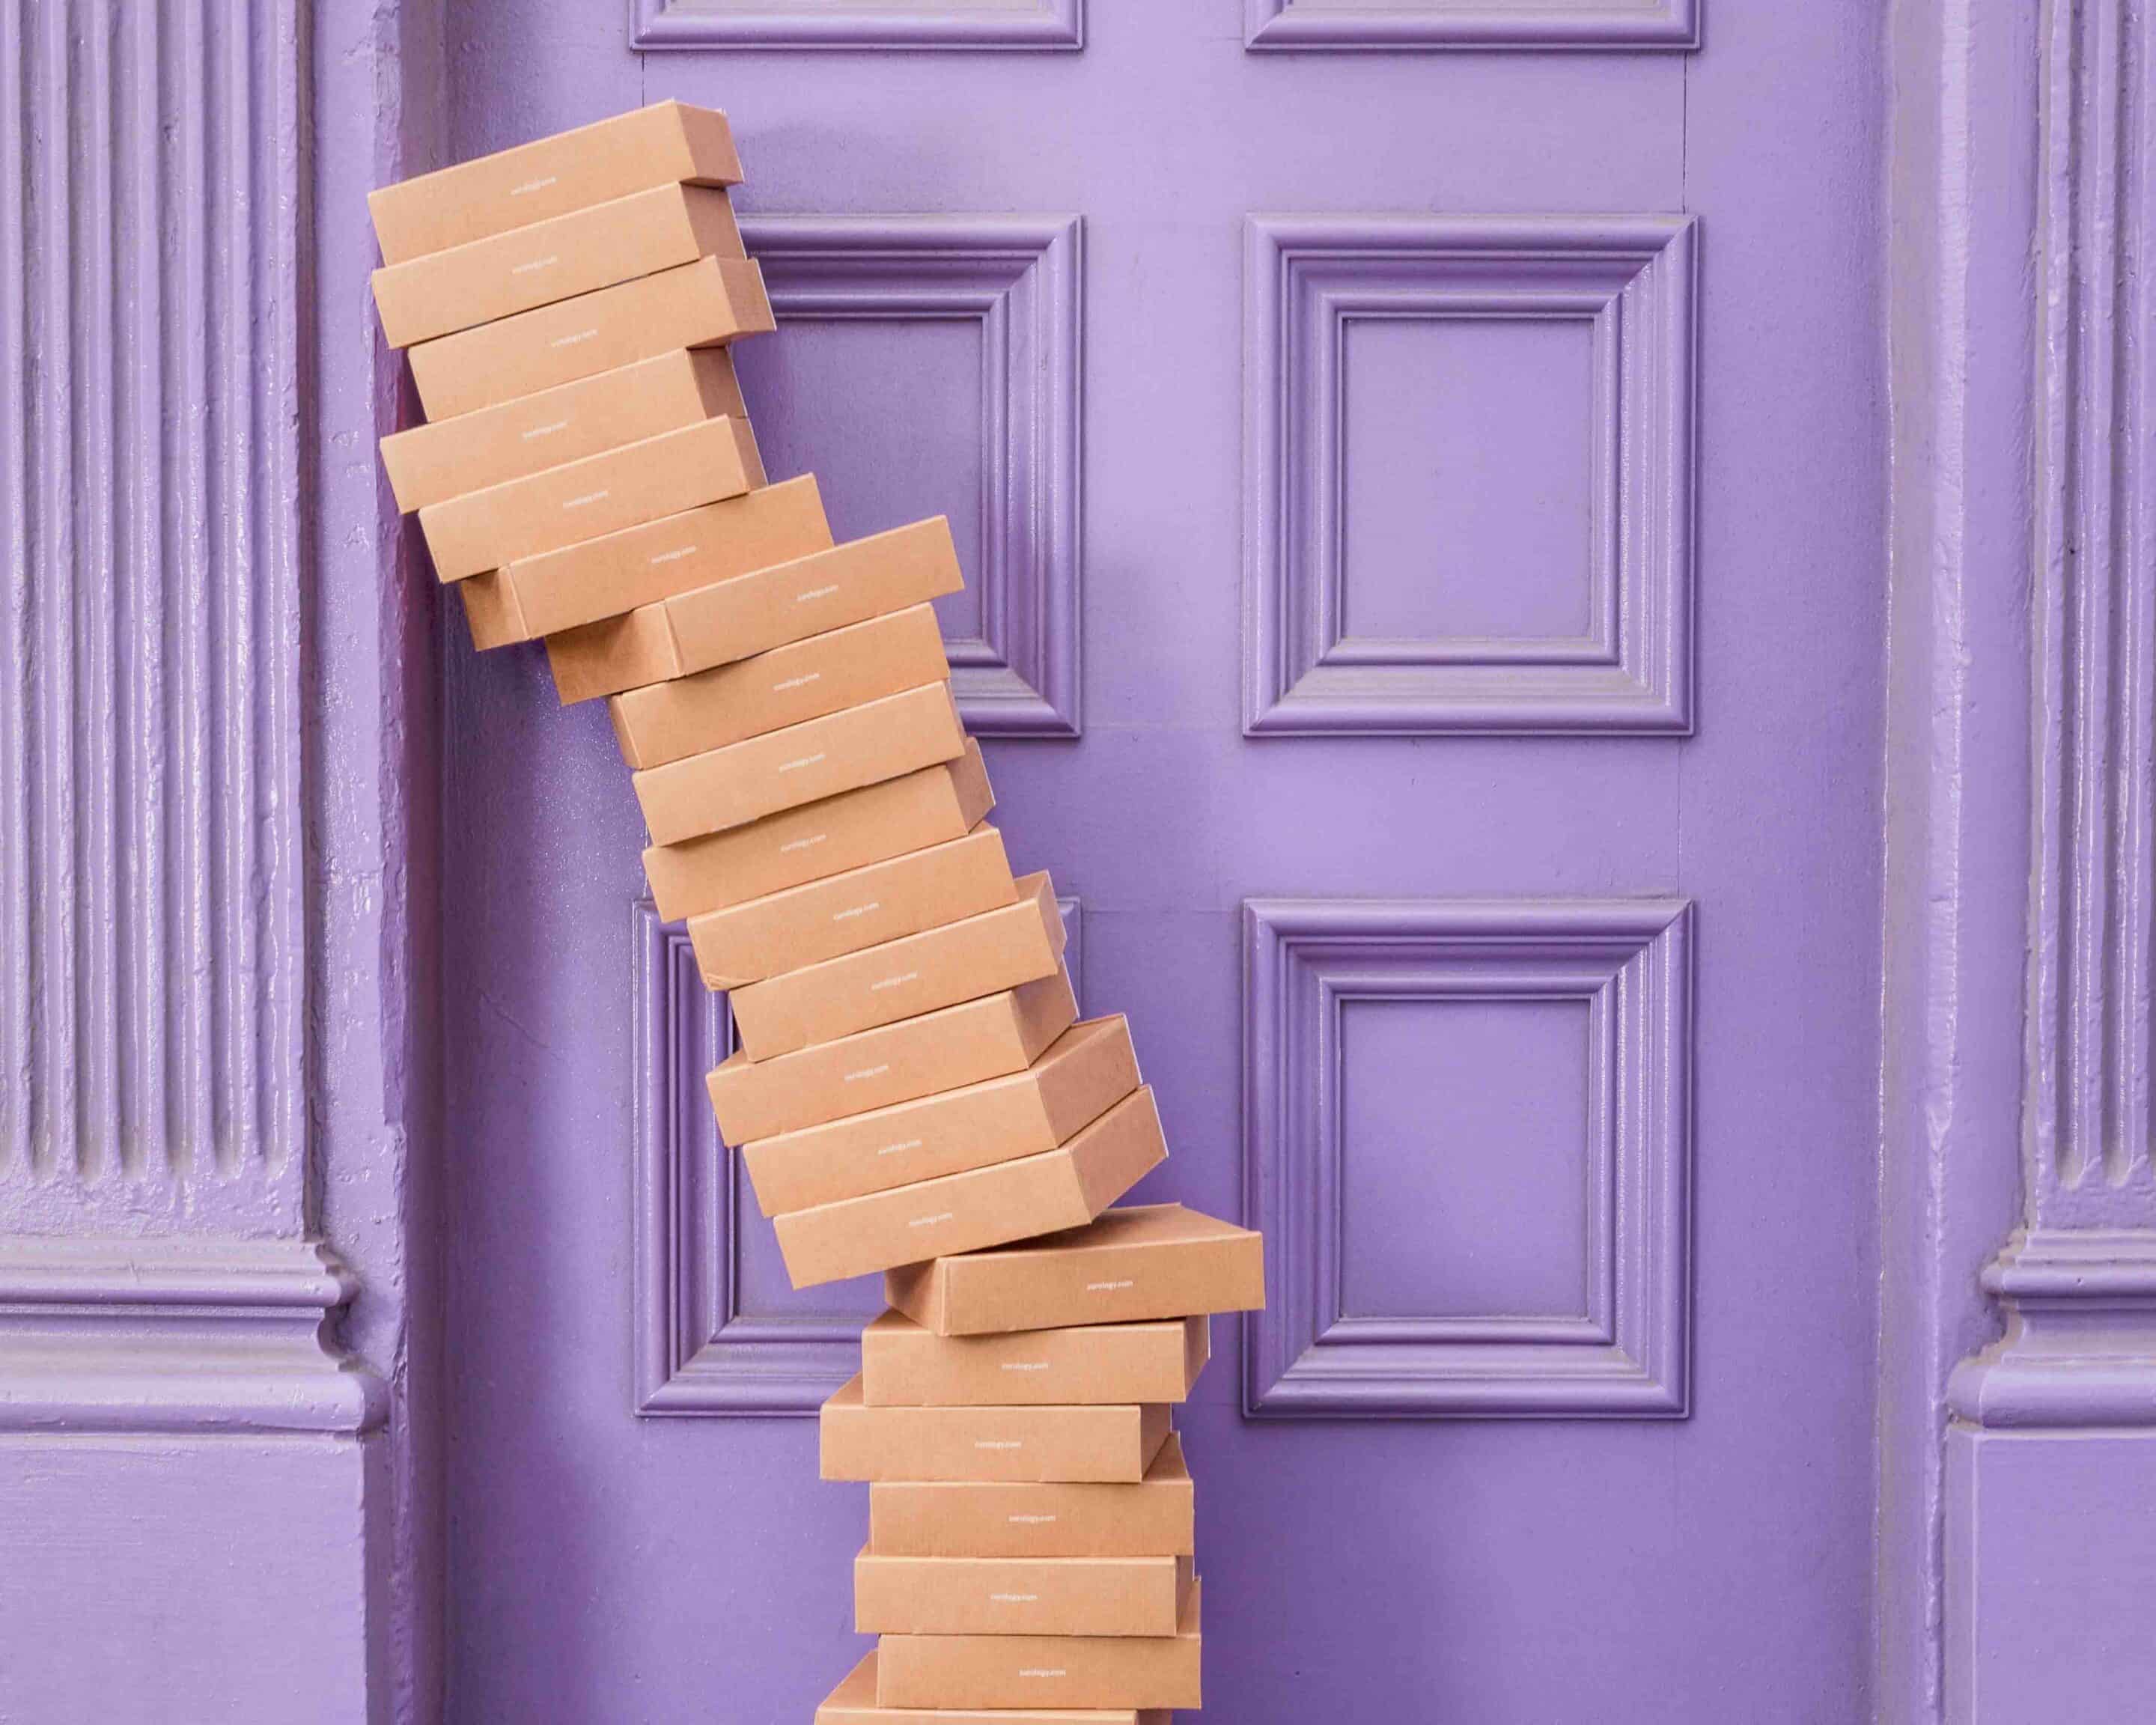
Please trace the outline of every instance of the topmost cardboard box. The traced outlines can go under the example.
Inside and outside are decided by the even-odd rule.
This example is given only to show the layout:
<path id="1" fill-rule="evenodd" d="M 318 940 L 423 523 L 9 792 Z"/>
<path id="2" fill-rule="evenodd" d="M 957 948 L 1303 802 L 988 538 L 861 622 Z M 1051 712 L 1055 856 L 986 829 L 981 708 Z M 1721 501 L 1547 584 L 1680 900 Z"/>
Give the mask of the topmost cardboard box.
<path id="1" fill-rule="evenodd" d="M 659 186 L 681 183 L 729 187 L 743 177 L 725 114 L 670 100 L 435 172 L 369 193 L 369 205 L 383 259 L 392 264 Z"/>

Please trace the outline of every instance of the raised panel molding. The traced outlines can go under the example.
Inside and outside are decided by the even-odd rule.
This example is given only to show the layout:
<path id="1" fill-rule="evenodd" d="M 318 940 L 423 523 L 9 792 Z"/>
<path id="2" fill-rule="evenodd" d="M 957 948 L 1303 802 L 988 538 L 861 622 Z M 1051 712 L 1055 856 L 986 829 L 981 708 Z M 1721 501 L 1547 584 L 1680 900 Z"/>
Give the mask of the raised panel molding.
<path id="1" fill-rule="evenodd" d="M 1383 51 L 1496 49 L 1560 50 L 1693 49 L 1701 43 L 1701 0 L 1646 0 L 1646 3 L 1551 5 L 1470 0 L 1415 0 L 1384 5 L 1310 4 L 1305 0 L 1245 0 L 1245 45 L 1254 50 Z"/>
<path id="2" fill-rule="evenodd" d="M 1084 46 L 1085 0 L 911 0 L 911 3 L 817 4 L 809 0 L 630 0 L 629 45 L 635 50 L 704 49 L 1076 50 Z"/>
<path id="3" fill-rule="evenodd" d="M 978 588 L 983 637 L 947 643 L 960 707 L 971 729 L 985 736 L 1067 737 L 1080 734 L 1082 220 L 1076 216 L 757 216 L 742 218 L 743 239 L 762 268 L 778 320 L 964 321 L 978 323 L 982 343 L 983 567 L 967 572 Z"/>
<path id="4" fill-rule="evenodd" d="M 1254 215 L 1246 224 L 1245 549 L 1245 734 L 1688 733 L 1692 726 L 1693 382 L 1696 222 L 1685 217 L 1466 217 L 1373 215 Z M 1344 331 L 1360 319 L 1584 322 L 1592 341 L 1589 493 L 1590 634 L 1577 640 L 1363 639 L 1345 636 Z"/>
<path id="5" fill-rule="evenodd" d="M 1679 1417 L 1688 1412 L 1691 1076 L 1691 906 L 1688 901 L 1382 901 L 1299 899 L 1245 901 L 1244 1147 L 1246 1219 L 1267 1235 L 1267 1307 L 1244 1321 L 1245 1410 L 1255 1418 Z M 1573 1316 L 1343 1314 L 1345 1233 L 1340 1017 L 1345 1002 L 1370 1000 L 1582 1003 L 1587 1007 L 1589 1102 L 1583 1144 L 1589 1194 L 1587 1313 Z M 1461 1153 L 1502 1154 L 1502 1145 L 1462 1147 Z"/>
<path id="6" fill-rule="evenodd" d="M 734 1199 L 746 1186 L 734 1153 L 720 1137 L 705 1086 L 705 1075 L 735 1048 L 725 996 L 705 988 L 685 929 L 661 922 L 649 900 L 634 906 L 634 1398 L 641 1415 L 809 1416 L 859 1368 L 861 1315 L 841 1318 L 761 1315 L 740 1309 L 740 1228 L 763 1225 L 756 1214 L 738 1214 Z M 1065 963 L 1082 1002 L 1083 915 L 1078 900 L 1059 900 L 1069 937 Z"/>

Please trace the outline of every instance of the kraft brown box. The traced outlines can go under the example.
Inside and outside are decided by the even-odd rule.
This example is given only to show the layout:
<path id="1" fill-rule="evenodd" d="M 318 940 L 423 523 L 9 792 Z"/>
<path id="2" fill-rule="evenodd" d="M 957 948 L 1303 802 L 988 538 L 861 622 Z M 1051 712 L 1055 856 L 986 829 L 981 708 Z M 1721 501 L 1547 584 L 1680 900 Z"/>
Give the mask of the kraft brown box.
<path id="1" fill-rule="evenodd" d="M 1112 1209 L 1094 1223 L 1055 1237 L 898 1268 L 886 1275 L 886 1302 L 940 1335 L 977 1334 L 1264 1308 L 1263 1238 L 1258 1234 L 1174 1204 Z"/>
<path id="2" fill-rule="evenodd" d="M 886 942 L 919 931 L 1017 902 L 1017 888 L 999 830 L 984 822 L 960 839 L 874 863 L 815 882 L 690 918 L 688 930 L 705 983 L 712 989 L 731 989 Z"/>
<path id="3" fill-rule="evenodd" d="M 1075 1024 L 1061 1034 L 1025 1070 L 740 1146 L 760 1207 L 765 1215 L 799 1209 L 1043 1153 L 1066 1141 L 1137 1088 L 1141 1080 L 1127 1024 L 1120 1015 Z"/>
<path id="4" fill-rule="evenodd" d="M 380 453 L 399 508 L 406 512 L 714 417 L 747 418 L 729 353 L 724 347 L 675 352 L 450 419 L 418 425 L 381 439 Z"/>
<path id="5" fill-rule="evenodd" d="M 458 583 L 475 645 L 482 649 L 545 637 L 614 617 L 678 593 L 789 560 L 829 546 L 832 538 L 815 478 L 806 475 L 627 528 L 476 575 Z"/>
<path id="6" fill-rule="evenodd" d="M 649 189 L 375 270 L 372 287 L 388 345 L 401 348 L 711 255 L 737 259 L 746 255 L 726 190 L 670 184 Z"/>
<path id="7" fill-rule="evenodd" d="M 968 741 L 947 683 L 934 683 L 634 774 L 633 784 L 653 843 L 665 845 L 728 828 L 958 757 Z"/>
<path id="8" fill-rule="evenodd" d="M 1029 1712 L 1070 1707 L 1194 1709 L 1201 1707 L 1201 1585 L 1193 1582 L 1175 1636 L 1166 1637 L 886 1635 L 878 1644 L 877 1699 L 882 1707 L 1007 1708 Z"/>
<path id="9" fill-rule="evenodd" d="M 972 1481 L 1031 1482 L 1137 1482 L 1169 1437 L 1170 1411 L 1160 1405 L 952 1409 L 872 1409 L 862 1403 L 858 1376 L 829 1397 L 819 1411 L 819 1469 L 826 1481 Z"/>
<path id="10" fill-rule="evenodd" d="M 962 837 L 983 818 L 994 802 L 978 745 L 969 740 L 965 752 L 952 762 L 757 821 L 745 827 L 644 851 L 644 870 L 662 919 L 679 920 L 814 881 L 884 859 Z"/>
<path id="11" fill-rule="evenodd" d="M 384 260 L 395 264 L 653 187 L 678 182 L 723 186 L 741 182 L 742 168 L 725 113 L 668 100 L 413 178 L 369 193 L 369 209 Z"/>
<path id="12" fill-rule="evenodd" d="M 738 1051 L 707 1076 L 707 1088 L 723 1136 L 737 1145 L 1024 1070 L 1076 1019 L 1075 1004 L 1066 973 L 1057 973 L 1014 989 L 762 1062 L 752 1062 Z"/>
<path id="13" fill-rule="evenodd" d="M 1142 1087 L 1054 1151 L 773 1218 L 782 1255 L 794 1287 L 805 1287 L 911 1261 L 925 1251 L 963 1251 L 1073 1225 L 1096 1215 L 1168 1157 L 1152 1091 Z"/>
<path id="14" fill-rule="evenodd" d="M 624 761 L 632 769 L 646 769 L 920 685 L 949 679 L 950 670 L 933 608 L 922 603 L 845 626 L 685 677 L 629 691 L 609 698 L 609 710 Z"/>
<path id="15" fill-rule="evenodd" d="M 429 420 L 448 418 L 679 349 L 718 345 L 775 327 L 761 272 L 753 260 L 704 257 L 689 263 L 415 345 L 405 351 L 421 402 Z"/>
<path id="16" fill-rule="evenodd" d="M 684 676 L 958 591 L 963 584 L 947 519 L 939 516 L 839 546 L 782 564 L 703 586 L 600 624 L 549 639 L 549 654 L 559 696 L 567 704 Z"/>
<path id="17" fill-rule="evenodd" d="M 1023 1558 L 970 1556 L 923 1558 L 879 1555 L 865 1548 L 855 1557 L 855 1611 L 856 1633 L 884 1634 L 1173 1636 L 1193 1579 L 1191 1558 L 1163 1556 L 1106 1558 Z"/>
<path id="18" fill-rule="evenodd" d="M 1060 968 L 1066 936 L 1051 880 L 1045 872 L 1017 881 L 1017 901 L 857 952 L 816 963 L 734 990 L 730 1003 L 739 1042 L 754 1060 L 766 1059 L 998 992 L 1052 974 Z"/>
<path id="19" fill-rule="evenodd" d="M 877 1704 L 876 1654 L 871 1649 L 818 1708 L 814 1725 L 1171 1725 L 1171 1714 L 1163 1710 L 1101 1709 L 1081 1707 L 1028 1712 L 1015 1720 L 1008 1711 L 952 1710 L 923 1708 L 885 1708 Z"/>
<path id="20" fill-rule="evenodd" d="M 419 518 L 440 581 L 449 582 L 750 490 L 762 472 L 747 420 L 722 418 L 701 422 L 423 508 Z"/>
<path id="21" fill-rule="evenodd" d="M 956 1337 L 940 1337 L 899 1312 L 886 1311 L 862 1335 L 864 1397 L 869 1405 L 966 1405 L 1183 1402 L 1209 1358 L 1209 1320 L 1205 1317 Z"/>
<path id="22" fill-rule="evenodd" d="M 870 1551 L 893 1555 L 1054 1557 L 1189 1555 L 1194 1552 L 1194 1491 L 1178 1435 L 1172 1433 L 1137 1483 L 985 1482 L 880 1481 L 870 1485 Z"/>

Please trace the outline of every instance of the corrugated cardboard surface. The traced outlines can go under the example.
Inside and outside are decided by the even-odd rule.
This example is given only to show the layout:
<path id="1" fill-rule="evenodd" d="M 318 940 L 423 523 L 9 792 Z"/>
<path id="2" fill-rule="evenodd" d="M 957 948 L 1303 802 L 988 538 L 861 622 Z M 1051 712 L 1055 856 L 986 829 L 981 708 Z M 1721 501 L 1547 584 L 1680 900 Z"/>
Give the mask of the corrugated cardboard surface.
<path id="1" fill-rule="evenodd" d="M 887 1312 L 867 1326 L 862 1338 L 864 1396 L 870 1405 L 1079 1404 L 1185 1400 L 1209 1357 L 1209 1320 L 1205 1317 L 956 1337 L 940 1337 L 897 1312 Z"/>
<path id="2" fill-rule="evenodd" d="M 876 1700 L 876 1655 L 872 1649 L 818 1708 L 814 1725 L 1171 1725 L 1171 1714 L 1159 1710 L 1060 1708 L 1014 1715 L 1006 1710 L 880 1708 Z"/>
<path id="3" fill-rule="evenodd" d="M 1020 1558 L 985 1557 L 915 1558 L 879 1555 L 865 1549 L 856 1557 L 855 1575 L 856 1633 L 1173 1636 L 1192 1579 L 1189 1557 Z"/>
<path id="4" fill-rule="evenodd" d="M 1194 1551 L 1194 1491 L 1178 1435 L 1172 1433 L 1137 1483 L 880 1481 L 870 1485 L 870 1550 L 899 1556 L 1002 1555 L 1038 1557 L 1192 1554 Z"/>
<path id="5" fill-rule="evenodd" d="M 872 1409 L 863 1404 L 858 1376 L 827 1400 L 819 1413 L 820 1476 L 826 1480 L 982 1481 L 1137 1482 L 1168 1440 L 1170 1413 L 1165 1406 L 940 1409 Z"/>

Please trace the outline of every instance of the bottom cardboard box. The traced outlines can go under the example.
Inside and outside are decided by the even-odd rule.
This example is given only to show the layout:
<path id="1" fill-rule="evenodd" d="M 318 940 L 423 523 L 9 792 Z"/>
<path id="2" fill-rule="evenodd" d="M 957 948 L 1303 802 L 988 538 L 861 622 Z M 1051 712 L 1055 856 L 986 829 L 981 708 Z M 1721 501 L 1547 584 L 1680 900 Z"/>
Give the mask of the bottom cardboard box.
<path id="1" fill-rule="evenodd" d="M 870 1484 L 870 1551 L 899 1556 L 966 1556 L 1064 1557 L 1191 1555 L 1194 1553 L 1194 1488 L 1185 1463 L 1179 1435 L 1171 1433 L 1139 1481 L 1132 1483 L 1071 1483 L 886 1481 Z"/>
<path id="2" fill-rule="evenodd" d="M 1006 1709 L 888 1707 L 878 1704 L 877 1654 L 872 1648 L 817 1709 L 814 1725 L 1171 1725 L 1167 1710 L 1122 1708 L 1060 1707 L 1016 1713 Z"/>
<path id="3" fill-rule="evenodd" d="M 1168 1637 L 886 1635 L 878 1645 L 877 1700 L 883 1707 L 1045 1709 L 1071 1707 L 1193 1709 L 1201 1707 L 1200 1587 L 1192 1583 L 1176 1635 Z"/>
<path id="4" fill-rule="evenodd" d="M 855 1572 L 855 1630 L 860 1633 L 1172 1637 L 1193 1580 L 1189 1557 L 1014 1558 L 968 1556 L 918 1558 L 879 1555 L 864 1548 L 856 1557 Z"/>

